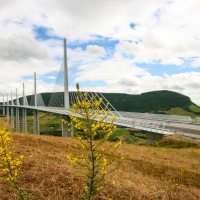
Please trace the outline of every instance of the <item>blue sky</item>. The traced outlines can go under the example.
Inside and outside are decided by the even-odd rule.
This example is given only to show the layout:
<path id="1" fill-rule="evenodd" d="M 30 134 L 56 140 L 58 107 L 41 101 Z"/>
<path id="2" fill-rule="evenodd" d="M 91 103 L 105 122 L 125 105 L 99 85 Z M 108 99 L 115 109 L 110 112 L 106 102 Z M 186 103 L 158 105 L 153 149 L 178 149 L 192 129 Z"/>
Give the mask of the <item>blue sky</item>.
<path id="1" fill-rule="evenodd" d="M 30 2 L 23 0 L 1 2 L 0 15 L 0 66 L 1 70 L 0 79 L 1 80 L 0 89 L 1 93 L 9 93 L 17 87 L 20 92 L 23 84 L 21 83 L 25 83 L 27 93 L 31 93 L 33 86 L 33 73 L 37 71 L 38 87 L 39 92 L 52 91 L 53 89 L 57 74 L 61 67 L 63 55 L 63 38 L 67 38 L 68 60 L 70 88 L 72 91 L 78 81 L 83 89 L 95 87 L 98 91 L 137 94 L 154 90 L 172 90 L 187 95 L 196 103 L 200 105 L 200 96 L 199 92 L 200 84 L 200 36 L 199 15 L 200 0 L 127 0 L 123 1 L 119 0 L 87 0 L 83 1 L 79 0 L 53 0 L 49 1 L 45 0 L 41 1 L 37 0 Z"/>

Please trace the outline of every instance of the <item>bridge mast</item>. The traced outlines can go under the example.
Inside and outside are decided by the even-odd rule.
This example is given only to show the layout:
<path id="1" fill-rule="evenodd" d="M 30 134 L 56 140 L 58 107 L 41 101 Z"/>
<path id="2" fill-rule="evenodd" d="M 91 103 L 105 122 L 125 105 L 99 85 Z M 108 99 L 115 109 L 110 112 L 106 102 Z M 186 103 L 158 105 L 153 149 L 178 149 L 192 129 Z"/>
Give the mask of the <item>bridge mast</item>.
<path id="1" fill-rule="evenodd" d="M 18 96 L 18 92 L 16 87 L 16 131 L 19 132 L 20 131 L 20 127 L 19 114 L 19 108 L 18 105 L 19 107 Z"/>
<path id="2" fill-rule="evenodd" d="M 14 106 L 13 108 L 14 105 L 12 95 L 12 91 L 11 93 L 11 128 L 14 129 Z"/>
<path id="3" fill-rule="evenodd" d="M 34 101 L 35 105 L 35 110 L 33 112 L 33 132 L 36 134 L 40 134 L 39 119 L 39 111 L 37 109 L 37 97 L 36 82 L 36 72 L 34 72 L 34 97 L 35 103 Z"/>
<path id="4" fill-rule="evenodd" d="M 64 107 L 65 109 L 69 109 L 69 92 L 68 77 L 68 73 L 67 58 L 67 54 L 66 39 L 64 39 L 64 47 L 63 45 L 64 49 Z M 69 125 L 67 124 L 71 121 L 69 116 L 63 115 L 63 120 L 65 120 L 62 123 L 62 137 L 66 137 L 73 136 L 72 124 L 69 128 Z M 65 121 L 69 122 L 68 123 L 64 122 Z M 72 130 L 69 130 L 70 129 Z"/>
<path id="5" fill-rule="evenodd" d="M 5 104 L 4 97 L 4 93 L 3 95 L 3 115 L 5 115 Z"/>
<path id="6" fill-rule="evenodd" d="M 23 128 L 23 132 L 26 133 L 27 133 L 27 117 L 26 108 L 22 108 L 22 114 Z M 25 102 L 25 87 L 23 82 L 23 105 L 24 107 L 26 103 Z"/>
<path id="7" fill-rule="evenodd" d="M 64 39 L 64 108 L 67 108 L 68 110 L 69 106 L 69 94 L 68 79 L 68 73 L 67 58 L 67 52 L 66 43 L 66 39 Z"/>
<path id="8" fill-rule="evenodd" d="M 36 83 L 36 72 L 34 72 L 34 98 L 35 108 L 37 105 L 37 96 Z"/>
<path id="9" fill-rule="evenodd" d="M 9 105 L 8 96 L 8 92 L 7 95 L 7 121 L 10 121 L 9 110 Z"/>

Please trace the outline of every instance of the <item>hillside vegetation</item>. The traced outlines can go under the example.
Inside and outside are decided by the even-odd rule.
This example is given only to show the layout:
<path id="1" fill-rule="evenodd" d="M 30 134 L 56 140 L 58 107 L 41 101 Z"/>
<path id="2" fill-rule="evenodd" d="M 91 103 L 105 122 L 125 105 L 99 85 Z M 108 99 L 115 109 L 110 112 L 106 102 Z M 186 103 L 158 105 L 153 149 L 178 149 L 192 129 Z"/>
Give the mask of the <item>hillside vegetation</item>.
<path id="1" fill-rule="evenodd" d="M 155 91 L 151 92 L 143 93 L 140 95 L 118 94 L 113 93 L 105 94 L 104 95 L 112 104 L 116 109 L 120 111 L 137 112 L 146 112 L 164 114 L 190 115 L 194 116 L 200 114 L 200 108 L 191 101 L 189 97 L 183 95 L 175 92 L 164 90 L 162 91 Z M 174 111 L 177 107 L 178 109 L 179 107 L 179 112 L 174 112 Z M 182 112 L 180 112 L 181 109 Z"/>
<path id="2" fill-rule="evenodd" d="M 162 199 L 185 200 L 200 199 L 200 149 L 191 147 L 189 148 L 176 149 L 163 147 L 165 142 L 161 142 L 156 147 L 150 146 L 141 146 L 130 144 L 124 144 L 118 149 L 114 155 L 117 164 L 120 160 L 120 154 L 124 156 L 124 160 L 121 166 L 114 173 L 109 175 L 105 182 L 100 188 L 100 194 L 97 199 L 102 200 L 106 200 L 110 199 L 117 200 L 139 200 Z M 83 193 L 84 171 L 80 168 L 74 167 L 66 158 L 66 154 L 73 153 L 84 153 L 78 140 L 74 138 L 65 138 L 50 136 L 42 136 L 30 134 L 17 133 L 13 133 L 13 139 L 12 148 L 17 156 L 21 154 L 25 156 L 22 166 L 21 181 L 23 188 L 30 190 L 31 199 L 38 200 L 78 200 Z M 0 186 L 0 199 L 5 200 L 15 200 L 17 199 L 13 191 L 6 183 Z M 6 124 L 5 118 L 0 118 L 0 127 Z M 113 146 L 114 142 L 106 142 L 105 147 Z"/>

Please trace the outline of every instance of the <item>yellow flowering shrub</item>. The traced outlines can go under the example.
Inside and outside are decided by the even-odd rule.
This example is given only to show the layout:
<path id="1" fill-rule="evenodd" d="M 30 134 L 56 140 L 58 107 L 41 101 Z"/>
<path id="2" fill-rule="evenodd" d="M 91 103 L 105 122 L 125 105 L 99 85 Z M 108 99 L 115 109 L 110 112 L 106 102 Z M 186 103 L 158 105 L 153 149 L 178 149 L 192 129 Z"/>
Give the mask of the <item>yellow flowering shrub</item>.
<path id="1" fill-rule="evenodd" d="M 5 182 L 9 182 L 16 191 L 19 198 L 21 200 L 29 199 L 28 197 L 24 197 L 26 196 L 25 191 L 21 188 L 19 183 L 20 175 L 19 175 L 22 162 L 24 156 L 22 155 L 21 155 L 17 158 L 13 158 L 13 153 L 9 148 L 10 145 L 12 141 L 11 138 L 11 131 L 7 131 L 3 129 L 0 129 L 0 183 Z"/>
<path id="2" fill-rule="evenodd" d="M 114 151 L 118 148 L 122 141 L 120 141 L 111 147 L 104 148 L 105 144 L 102 148 L 102 146 L 108 139 L 113 133 L 113 131 L 116 127 L 114 123 L 116 116 L 110 116 L 109 104 L 101 105 L 104 103 L 102 98 L 99 98 L 94 95 L 90 95 L 90 97 L 88 93 L 84 93 L 84 94 L 79 91 L 79 87 L 77 87 L 78 93 L 77 98 L 77 102 L 71 106 L 75 115 L 70 117 L 73 124 L 67 122 L 69 126 L 72 125 L 74 126 L 75 135 L 76 135 L 81 144 L 82 149 L 84 153 L 80 155 L 76 155 L 68 154 L 67 157 L 71 163 L 79 165 L 87 170 L 84 192 L 83 200 L 89 200 L 94 198 L 97 194 L 99 192 L 100 184 L 105 178 L 105 176 L 112 172 L 118 166 L 110 167 L 108 169 L 109 164 L 111 166 Z M 78 113 L 80 117 L 76 117 Z M 101 134 L 101 137 L 98 135 Z M 118 163 L 118 165 L 122 163 Z"/>

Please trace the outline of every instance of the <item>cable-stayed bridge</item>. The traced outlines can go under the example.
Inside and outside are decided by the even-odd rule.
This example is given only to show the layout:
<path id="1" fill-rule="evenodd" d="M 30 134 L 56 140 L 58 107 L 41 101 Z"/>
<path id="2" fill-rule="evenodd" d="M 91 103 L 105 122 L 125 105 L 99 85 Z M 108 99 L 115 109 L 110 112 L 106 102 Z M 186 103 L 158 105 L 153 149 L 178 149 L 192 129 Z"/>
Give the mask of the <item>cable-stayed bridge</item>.
<path id="1" fill-rule="evenodd" d="M 57 77 L 53 93 L 49 98 L 49 103 L 47 104 L 43 98 L 41 93 L 37 93 L 36 73 L 34 73 L 34 86 L 33 95 L 25 96 L 25 88 L 23 83 L 23 95 L 19 98 L 17 88 L 15 93 L 17 97 L 13 97 L 12 92 L 9 99 L 8 93 L 5 101 L 5 95 L 3 95 L 3 103 L 1 106 L 3 109 L 3 114 L 7 116 L 7 120 L 11 122 L 11 127 L 17 131 L 27 132 L 27 109 L 33 110 L 33 132 L 36 134 L 40 134 L 39 112 L 41 111 L 44 112 L 55 113 L 63 116 L 63 119 L 70 120 L 68 115 L 76 115 L 79 117 L 76 113 L 74 113 L 70 106 L 71 104 L 76 103 L 77 99 L 77 91 L 69 91 L 69 83 L 67 61 L 67 57 L 66 40 L 64 40 L 64 59 Z M 131 128 L 138 129 L 150 132 L 147 136 L 150 140 L 157 139 L 165 135 L 169 135 L 177 133 L 187 134 L 189 136 L 200 138 L 200 125 L 200 118 L 197 118 L 194 120 L 189 117 L 178 116 L 160 115 L 153 114 L 139 113 L 120 112 L 115 109 L 100 92 L 96 91 L 89 92 L 92 88 L 89 88 L 88 96 L 94 96 L 98 100 L 99 98 L 103 98 L 103 101 L 101 109 L 103 109 L 108 102 L 111 110 L 110 114 L 105 120 L 105 122 L 109 123 L 111 117 L 115 115 L 117 118 L 114 123 L 117 125 Z M 73 135 L 73 133 L 68 131 L 68 125 L 62 122 L 62 136 L 64 137 Z M 20 112 L 22 116 L 22 127 L 20 124 Z M 85 80 L 86 78 L 84 75 L 83 77 Z"/>

